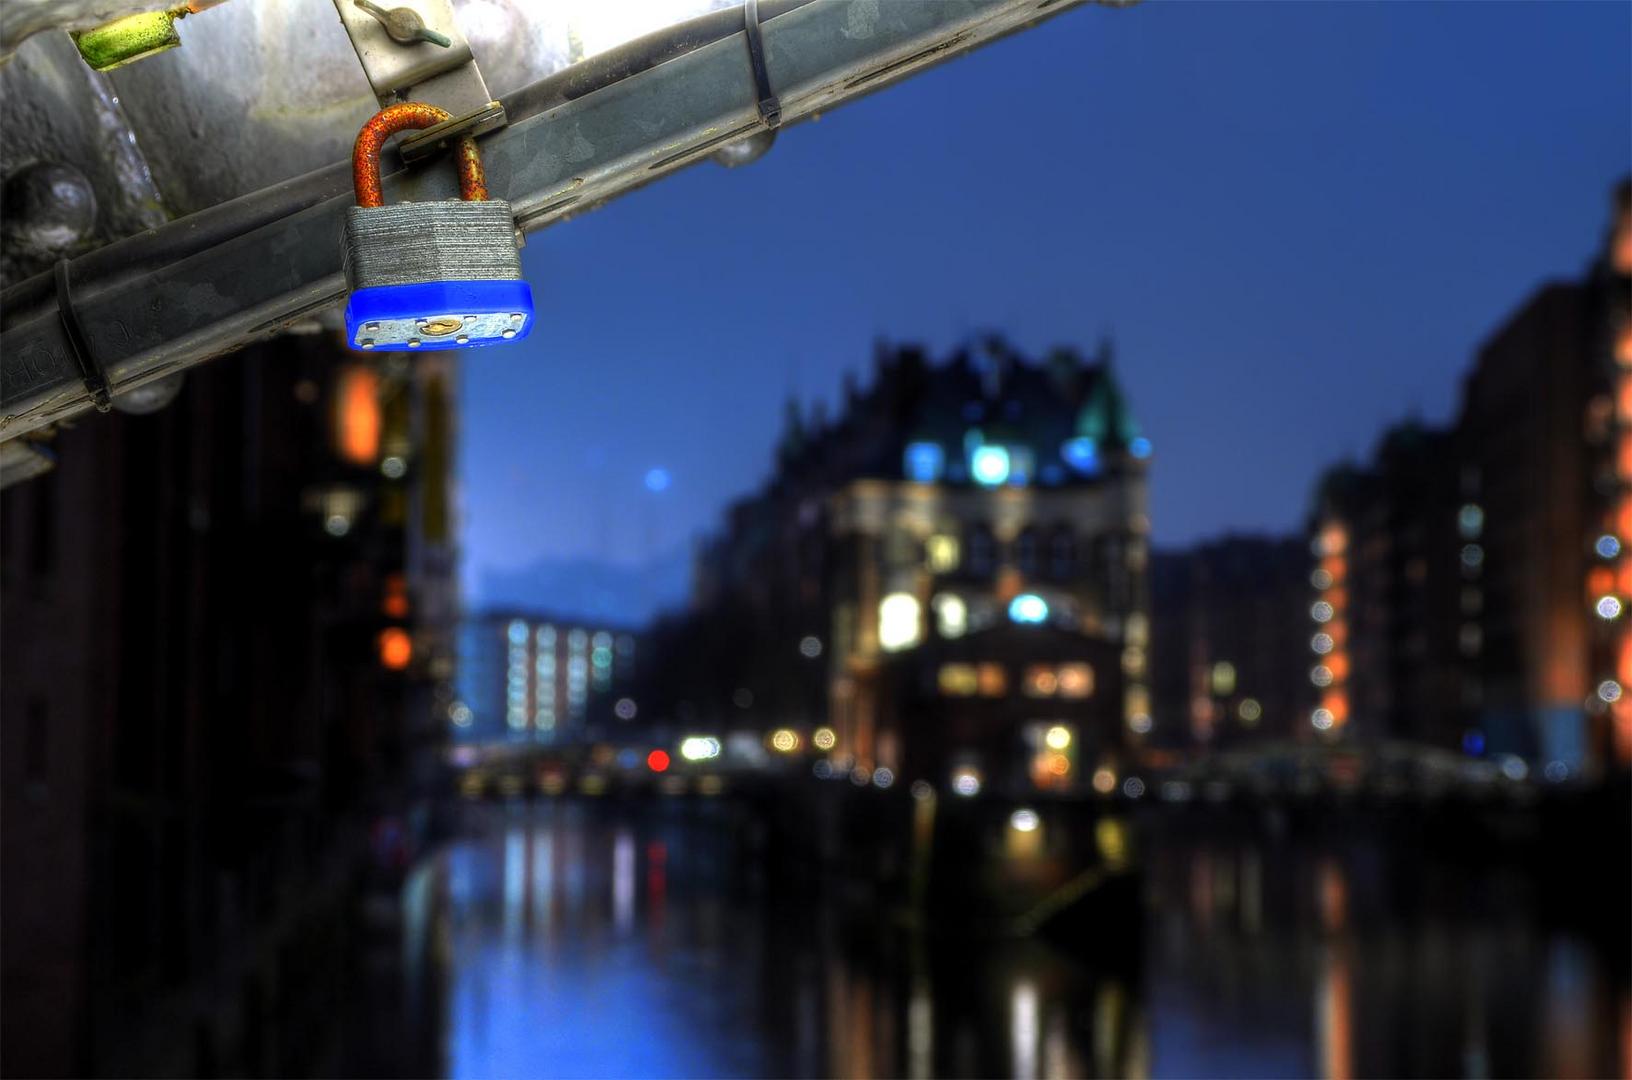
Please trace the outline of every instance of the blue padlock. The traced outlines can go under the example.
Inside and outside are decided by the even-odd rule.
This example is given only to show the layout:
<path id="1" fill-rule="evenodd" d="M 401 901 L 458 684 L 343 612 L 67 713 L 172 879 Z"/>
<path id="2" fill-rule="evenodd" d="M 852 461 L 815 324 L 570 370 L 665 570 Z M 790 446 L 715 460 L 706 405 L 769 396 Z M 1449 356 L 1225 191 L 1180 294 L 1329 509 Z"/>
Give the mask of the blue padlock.
<path id="1" fill-rule="evenodd" d="M 358 205 L 347 211 L 344 263 L 350 292 L 345 312 L 347 343 L 360 350 L 466 348 L 518 340 L 530 333 L 535 317 L 531 289 L 522 278 L 512 210 L 506 200 L 488 199 L 480 155 L 471 136 L 462 136 L 456 145 L 462 199 L 384 206 L 379 175 L 379 152 L 385 140 L 399 131 L 433 126 L 450 118 L 444 110 L 422 103 L 402 103 L 383 110 L 363 127 L 354 146 L 353 169 Z"/>

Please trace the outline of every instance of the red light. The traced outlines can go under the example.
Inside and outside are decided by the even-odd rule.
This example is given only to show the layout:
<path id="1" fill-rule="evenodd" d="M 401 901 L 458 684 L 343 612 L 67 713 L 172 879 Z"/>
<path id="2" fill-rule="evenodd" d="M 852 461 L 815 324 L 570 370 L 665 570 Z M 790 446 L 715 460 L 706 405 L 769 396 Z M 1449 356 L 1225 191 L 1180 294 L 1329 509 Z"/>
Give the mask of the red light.
<path id="1" fill-rule="evenodd" d="M 663 772 L 667 770 L 670 764 L 670 755 L 662 749 L 655 749 L 649 753 L 646 761 L 650 770 L 654 772 Z"/>

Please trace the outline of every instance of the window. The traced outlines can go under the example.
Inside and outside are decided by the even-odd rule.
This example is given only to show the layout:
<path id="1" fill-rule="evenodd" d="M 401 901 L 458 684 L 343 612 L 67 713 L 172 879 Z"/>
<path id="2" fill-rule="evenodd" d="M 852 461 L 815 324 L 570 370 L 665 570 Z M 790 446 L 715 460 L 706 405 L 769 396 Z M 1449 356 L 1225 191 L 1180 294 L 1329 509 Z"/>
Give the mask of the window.
<path id="1" fill-rule="evenodd" d="M 1053 666 L 1044 664 L 1034 664 L 1026 668 L 1022 685 L 1023 692 L 1027 697 L 1040 698 L 1054 697 L 1058 689 L 1058 680 Z"/>
<path id="2" fill-rule="evenodd" d="M 1060 664 L 1056 672 L 1059 696 L 1063 698 L 1082 699 L 1091 696 L 1093 689 L 1093 671 L 1088 663 L 1075 662 Z"/>
<path id="3" fill-rule="evenodd" d="M 962 598 L 954 594 L 945 593 L 936 595 L 932 601 L 932 605 L 937 621 L 937 633 L 944 638 L 956 638 L 961 636 L 967 631 L 967 607 Z"/>
<path id="4" fill-rule="evenodd" d="M 915 597 L 907 593 L 894 593 L 884 597 L 879 606 L 879 644 L 885 651 L 899 651 L 916 645 L 920 637 L 920 605 Z"/>
<path id="5" fill-rule="evenodd" d="M 925 543 L 925 562 L 928 569 L 934 573 L 941 574 L 953 572 L 958 568 L 961 553 L 959 540 L 956 536 L 941 534 L 929 536 Z"/>
<path id="6" fill-rule="evenodd" d="M 945 664 L 940 667 L 938 674 L 938 689 L 943 696 L 963 697 L 974 696 L 979 688 L 979 676 L 975 667 L 968 664 Z"/>
<path id="7" fill-rule="evenodd" d="M 944 468 L 945 456 L 941 445 L 929 442 L 914 442 L 908 444 L 904 452 L 903 471 L 908 480 L 921 483 L 932 483 L 940 479 Z"/>

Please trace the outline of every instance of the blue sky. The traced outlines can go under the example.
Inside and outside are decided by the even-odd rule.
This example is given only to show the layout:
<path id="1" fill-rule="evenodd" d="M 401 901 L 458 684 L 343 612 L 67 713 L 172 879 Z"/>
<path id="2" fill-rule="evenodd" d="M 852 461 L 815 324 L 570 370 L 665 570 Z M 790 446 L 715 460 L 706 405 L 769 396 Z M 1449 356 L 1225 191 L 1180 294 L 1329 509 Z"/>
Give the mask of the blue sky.
<path id="1" fill-rule="evenodd" d="M 542 321 L 525 344 L 471 355 L 464 366 L 462 459 L 467 595 L 483 572 L 576 558 L 632 564 L 673 555 L 766 476 L 787 396 L 834 401 L 846 370 L 868 376 L 874 339 L 912 340 L 944 351 L 971 333 L 998 329 L 1027 349 L 1115 337 L 1118 369 L 1153 444 L 1152 519 L 1158 543 L 1178 544 L 1232 530 L 1291 529 L 1301 520 L 1315 475 L 1330 462 L 1367 453 L 1383 425 L 1405 416 L 1450 419 L 1475 347 L 1541 281 L 1580 273 L 1601 242 L 1612 182 L 1632 168 L 1632 4 L 1311 4 L 1227 2 L 1081 8 L 784 133 L 765 159 L 736 171 L 705 163 L 531 239 L 523 255 Z M 674 477 L 669 491 L 652 494 L 642 478 L 659 465 Z"/>

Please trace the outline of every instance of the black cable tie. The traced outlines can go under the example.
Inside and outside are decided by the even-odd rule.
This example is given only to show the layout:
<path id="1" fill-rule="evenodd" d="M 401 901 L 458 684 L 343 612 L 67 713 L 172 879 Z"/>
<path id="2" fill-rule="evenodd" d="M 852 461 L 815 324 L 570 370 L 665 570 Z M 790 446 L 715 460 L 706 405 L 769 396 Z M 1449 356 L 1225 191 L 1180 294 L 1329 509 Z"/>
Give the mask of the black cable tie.
<path id="1" fill-rule="evenodd" d="M 781 106 L 778 98 L 771 88 L 765 57 L 764 43 L 758 9 L 758 0 L 745 0 L 743 11 L 747 45 L 756 87 L 758 110 L 762 119 L 768 128 L 775 130 L 781 123 Z"/>
<path id="2" fill-rule="evenodd" d="M 105 373 L 95 358 L 72 303 L 69 276 L 69 260 L 63 259 L 55 263 L 54 273 L 59 314 L 66 337 L 85 387 L 98 411 L 104 413 L 111 411 L 111 395 Z"/>

